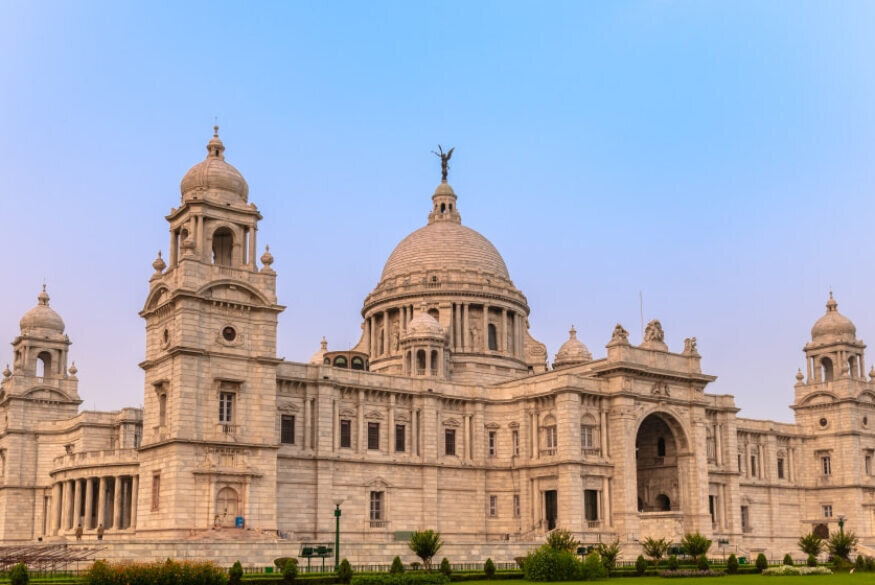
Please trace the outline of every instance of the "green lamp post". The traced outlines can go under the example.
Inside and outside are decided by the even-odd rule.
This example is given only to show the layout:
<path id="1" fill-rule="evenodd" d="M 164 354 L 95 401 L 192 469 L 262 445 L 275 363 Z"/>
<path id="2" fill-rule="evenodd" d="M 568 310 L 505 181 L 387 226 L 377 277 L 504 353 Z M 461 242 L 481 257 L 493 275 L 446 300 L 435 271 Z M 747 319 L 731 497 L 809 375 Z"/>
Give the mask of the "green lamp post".
<path id="1" fill-rule="evenodd" d="M 841 515 L 839 517 L 838 523 L 840 531 L 840 533 L 843 537 L 843 529 L 845 517 Z"/>
<path id="2" fill-rule="evenodd" d="M 338 500 L 335 500 L 336 507 L 334 511 L 334 514 L 336 522 L 335 545 L 335 562 L 334 569 L 336 573 L 338 571 L 340 559 L 339 553 L 340 543 L 340 525 L 341 511 L 340 506 L 343 501 L 342 499 Z"/>

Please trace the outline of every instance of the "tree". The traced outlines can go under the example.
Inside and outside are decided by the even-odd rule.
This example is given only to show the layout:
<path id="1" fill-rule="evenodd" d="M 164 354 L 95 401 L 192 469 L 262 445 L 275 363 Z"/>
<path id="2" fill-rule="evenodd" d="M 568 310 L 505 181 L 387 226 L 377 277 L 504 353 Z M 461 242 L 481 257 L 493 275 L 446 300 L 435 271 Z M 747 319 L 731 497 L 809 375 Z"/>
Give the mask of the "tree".
<path id="1" fill-rule="evenodd" d="M 823 540 L 817 535 L 812 532 L 801 537 L 798 541 L 798 546 L 804 553 L 815 557 L 819 556 L 823 549 Z"/>
<path id="2" fill-rule="evenodd" d="M 484 573 L 487 579 L 491 579 L 494 577 L 496 570 L 494 563 L 491 558 L 487 558 L 487 559 L 484 565 Z"/>
<path id="3" fill-rule="evenodd" d="M 736 574 L 738 571 L 739 564 L 736 556 L 733 552 L 729 557 L 727 561 L 727 574 Z"/>
<path id="4" fill-rule="evenodd" d="M 603 565 L 607 571 L 609 576 L 611 571 L 614 567 L 620 555 L 620 550 L 619 539 L 610 544 L 600 543 L 597 546 L 597 551 L 602 560 Z"/>
<path id="5" fill-rule="evenodd" d="M 416 531 L 411 534 L 408 545 L 411 551 L 421 558 L 425 567 L 426 571 L 430 571 L 432 558 L 439 552 L 443 545 L 440 533 L 430 530 Z"/>
<path id="6" fill-rule="evenodd" d="M 28 585 L 29 581 L 29 574 L 26 565 L 23 563 L 18 563 L 11 569 L 9 576 L 11 585 Z"/>
<path id="7" fill-rule="evenodd" d="M 549 533 L 547 537 L 546 543 L 548 547 L 554 550 L 575 553 L 580 543 L 575 539 L 569 531 L 558 528 Z"/>
<path id="8" fill-rule="evenodd" d="M 756 559 L 755 564 L 758 573 L 762 573 L 768 566 L 768 561 L 763 553 L 759 553 Z"/>
<path id="9" fill-rule="evenodd" d="M 668 559 L 667 565 L 670 571 L 671 570 L 678 570 L 679 566 L 679 562 L 676 555 L 672 554 Z"/>
<path id="10" fill-rule="evenodd" d="M 791 556 L 790 556 L 788 552 L 784 557 L 783 560 L 783 564 L 789 566 L 793 566 L 794 564 Z"/>
<path id="11" fill-rule="evenodd" d="M 849 557 L 858 543 L 858 539 L 854 533 L 850 531 L 840 531 L 830 536 L 827 542 L 827 547 L 830 553 L 833 557 L 837 557 L 849 562 Z"/>
<path id="12" fill-rule="evenodd" d="M 389 573 L 393 575 L 401 575 L 404 571 L 404 566 L 399 556 L 394 557 Z"/>
<path id="13" fill-rule="evenodd" d="M 697 562 L 697 568 L 701 571 L 707 571 L 710 569 L 710 565 L 705 554 L 703 554 L 698 557 Z"/>
<path id="14" fill-rule="evenodd" d="M 711 546 L 712 542 L 698 532 L 694 533 L 687 533 L 681 541 L 681 546 L 685 553 L 691 557 L 696 558 L 707 553 Z"/>
<path id="15" fill-rule="evenodd" d="M 817 559 L 815 555 L 811 554 L 809 554 L 806 562 L 807 566 L 812 567 L 816 567 L 817 565 Z"/>
<path id="16" fill-rule="evenodd" d="M 339 565 L 337 573 L 337 578 L 340 583 L 345 584 L 349 584 L 352 578 L 353 572 L 350 564 L 348 560 L 344 558 Z"/>
<path id="17" fill-rule="evenodd" d="M 282 568 L 282 573 L 283 581 L 284 585 L 292 585 L 295 581 L 297 577 L 297 562 L 286 562 Z M 351 567 L 350 572 L 351 574 Z"/>
<path id="18" fill-rule="evenodd" d="M 243 573 L 243 569 L 241 564 L 239 560 L 234 563 L 229 572 L 229 585 L 240 585 L 242 580 Z"/>
<path id="19" fill-rule="evenodd" d="M 648 537 L 641 543 L 644 551 L 644 554 L 653 560 L 655 565 L 658 566 L 660 561 L 665 555 L 668 550 L 670 543 L 665 538 L 655 539 Z"/>
<path id="20" fill-rule="evenodd" d="M 441 561 L 439 568 L 439 572 L 448 577 L 450 577 L 452 572 L 450 564 L 447 558 L 445 556 Z"/>
<path id="21" fill-rule="evenodd" d="M 647 562 L 643 555 L 639 555 L 636 560 L 635 565 L 635 569 L 636 575 L 640 576 L 644 574 L 646 570 L 647 566 Z"/>

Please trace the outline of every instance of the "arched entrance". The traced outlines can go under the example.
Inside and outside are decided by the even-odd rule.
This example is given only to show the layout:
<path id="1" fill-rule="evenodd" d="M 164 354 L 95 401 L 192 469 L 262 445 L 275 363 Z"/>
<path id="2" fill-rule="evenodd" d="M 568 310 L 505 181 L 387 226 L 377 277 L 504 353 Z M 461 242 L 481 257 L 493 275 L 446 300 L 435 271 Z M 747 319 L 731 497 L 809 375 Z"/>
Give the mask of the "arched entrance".
<path id="1" fill-rule="evenodd" d="M 238 515 L 239 499 L 237 492 L 232 487 L 224 487 L 218 491 L 216 498 L 216 510 L 215 523 L 217 526 L 230 527 L 234 527 Z"/>
<path id="2" fill-rule="evenodd" d="M 636 437 L 637 498 L 639 513 L 679 511 L 685 503 L 681 493 L 681 479 L 679 455 L 686 442 L 679 424 L 672 416 L 665 413 L 652 413 L 645 418 L 639 427 Z"/>

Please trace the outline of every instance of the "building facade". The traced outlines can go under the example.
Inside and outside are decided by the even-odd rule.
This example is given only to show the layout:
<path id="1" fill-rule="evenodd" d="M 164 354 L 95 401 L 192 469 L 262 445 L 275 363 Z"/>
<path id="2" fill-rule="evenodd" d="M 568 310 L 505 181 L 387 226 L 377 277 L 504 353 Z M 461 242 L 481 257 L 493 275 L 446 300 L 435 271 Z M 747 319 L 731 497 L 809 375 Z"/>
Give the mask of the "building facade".
<path id="1" fill-rule="evenodd" d="M 462 224 L 456 193 L 444 179 L 433 194 L 427 224 L 404 239 L 388 258 L 378 285 L 363 301 L 360 342 L 353 348 L 332 352 L 325 341 L 308 363 L 278 360 L 276 274 L 269 248 L 258 256 L 259 209 L 249 201 L 246 179 L 224 159 L 225 147 L 216 133 L 207 145 L 207 156 L 181 180 L 181 203 L 166 216 L 170 232 L 169 254 L 155 259 L 141 316 L 147 325 L 143 408 L 109 412 L 81 411 L 75 364 L 68 365 L 70 340 L 44 289 L 13 342 L 13 367 L 4 371 L 0 391 L 0 539 L 4 543 L 73 540 L 79 526 L 88 542 L 102 529 L 106 544 L 124 551 L 139 542 L 173 542 L 177 548 L 208 540 L 245 541 L 261 537 L 293 550 L 301 543 L 333 541 L 335 506 L 342 506 L 345 557 L 371 561 L 368 550 L 401 550 L 407 532 L 432 527 L 463 555 L 527 549 L 557 526 L 572 531 L 584 544 L 618 540 L 631 552 L 648 536 L 678 541 L 685 532 L 698 531 L 714 538 L 718 550 L 775 555 L 796 551 L 795 539 L 812 529 L 828 535 L 840 519 L 861 537 L 863 550 L 875 544 L 875 370 L 866 373 L 863 342 L 831 296 L 805 347 L 806 367 L 797 373 L 793 399 L 795 424 L 740 418 L 732 396 L 705 392 L 715 377 L 702 371 L 694 337 L 675 352 L 665 344 L 661 323 L 652 320 L 638 344 L 620 324 L 608 333 L 604 357 L 594 357 L 573 329 L 549 365 L 546 347 L 530 335 L 528 300 L 514 285 L 501 255 L 485 237 Z"/>

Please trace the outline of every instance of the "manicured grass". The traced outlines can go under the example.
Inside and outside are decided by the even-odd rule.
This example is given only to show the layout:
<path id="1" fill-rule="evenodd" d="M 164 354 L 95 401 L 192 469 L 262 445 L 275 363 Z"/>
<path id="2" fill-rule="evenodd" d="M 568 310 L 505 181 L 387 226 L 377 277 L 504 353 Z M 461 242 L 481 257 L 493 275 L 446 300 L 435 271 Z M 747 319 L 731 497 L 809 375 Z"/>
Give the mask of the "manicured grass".
<path id="1" fill-rule="evenodd" d="M 624 577 L 608 579 L 602 582 L 612 585 L 865 585 L 875 583 L 875 573 L 862 572 L 853 574 L 844 573 L 829 575 L 790 576 L 730 575 L 715 577 L 678 578 L 646 577 Z M 471 585 L 515 585 L 532 583 L 522 580 L 513 581 L 476 581 Z M 566 582 L 557 585 L 593 585 L 589 582 Z"/>

